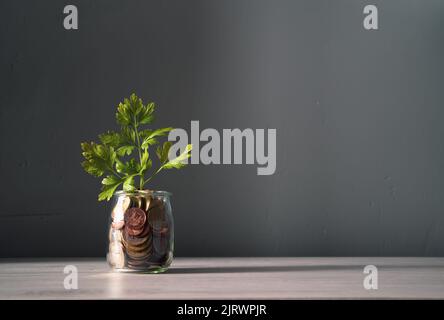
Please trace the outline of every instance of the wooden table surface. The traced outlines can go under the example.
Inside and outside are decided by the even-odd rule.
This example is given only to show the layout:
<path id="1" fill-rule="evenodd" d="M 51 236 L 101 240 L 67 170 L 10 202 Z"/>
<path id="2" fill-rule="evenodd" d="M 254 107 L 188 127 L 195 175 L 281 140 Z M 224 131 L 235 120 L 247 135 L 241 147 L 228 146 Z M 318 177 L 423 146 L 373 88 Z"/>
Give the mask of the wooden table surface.
<path id="1" fill-rule="evenodd" d="M 361 299 L 384 298 L 394 299 L 405 298 L 444 298 L 444 258 L 176 258 L 170 270 L 163 274 L 135 274 L 110 272 L 104 259 L 44 259 L 34 260 L 6 259 L 0 260 L 0 299 L 166 299 L 342 299 L 357 298 Z M 365 275 L 363 271 L 366 265 L 375 265 L 378 269 L 378 290 L 366 290 L 363 285 Z M 75 265 L 78 271 L 78 290 L 68 290 L 64 289 L 64 269 L 65 265 Z"/>

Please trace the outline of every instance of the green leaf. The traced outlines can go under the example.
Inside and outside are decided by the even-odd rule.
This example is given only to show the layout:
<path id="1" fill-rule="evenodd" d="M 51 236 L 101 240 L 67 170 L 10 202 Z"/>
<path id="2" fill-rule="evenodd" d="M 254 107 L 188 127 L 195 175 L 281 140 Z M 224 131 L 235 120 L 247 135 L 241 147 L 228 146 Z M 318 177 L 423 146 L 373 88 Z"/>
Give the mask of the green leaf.
<path id="1" fill-rule="evenodd" d="M 135 175 L 139 173 L 140 171 L 140 165 L 135 159 L 131 159 L 128 163 L 127 161 L 125 175 Z"/>
<path id="2" fill-rule="evenodd" d="M 143 149 L 145 149 L 149 148 L 150 145 L 154 145 L 158 143 L 158 141 L 154 138 L 149 138 L 151 139 L 146 139 L 142 142 L 141 147 Z"/>
<path id="3" fill-rule="evenodd" d="M 105 145 L 107 145 L 111 146 L 115 148 L 119 147 L 122 143 L 123 138 L 121 134 L 112 131 L 108 131 L 108 132 L 99 135 L 99 138 L 101 142 Z"/>
<path id="4" fill-rule="evenodd" d="M 125 156 L 126 155 L 130 155 L 133 151 L 135 148 L 135 146 L 131 145 L 126 145 L 119 147 L 117 150 L 117 155 L 121 157 Z"/>
<path id="5" fill-rule="evenodd" d="M 167 127 L 163 128 L 157 129 L 153 131 L 149 134 L 147 138 L 151 138 L 159 136 L 163 136 L 165 135 L 173 129 L 172 127 Z"/>
<path id="6" fill-rule="evenodd" d="M 152 102 L 142 108 L 141 112 L 138 116 L 138 122 L 143 125 L 152 123 L 154 120 L 154 115 L 153 113 L 155 109 L 155 104 Z"/>
<path id="7" fill-rule="evenodd" d="M 81 143 L 82 153 L 86 161 L 82 162 L 82 166 L 86 172 L 92 175 L 99 177 L 103 175 L 107 171 L 112 172 L 116 158 L 116 153 L 113 147 L 97 144 L 93 142 L 89 143 L 85 142 Z"/>
<path id="8" fill-rule="evenodd" d="M 103 179 L 102 182 L 102 191 L 99 195 L 98 199 L 99 201 L 106 200 L 108 201 L 113 195 L 118 186 L 123 183 L 122 179 L 116 176 L 112 175 L 109 175 Z"/>
<path id="9" fill-rule="evenodd" d="M 94 176 L 99 177 L 103 175 L 105 171 L 99 168 L 89 161 L 83 161 L 81 164 L 85 171 L 89 174 Z"/>
<path id="10" fill-rule="evenodd" d="M 144 170 L 145 171 L 147 171 L 151 169 L 152 165 L 152 161 L 153 160 L 149 159 L 146 164 Z"/>
<path id="11" fill-rule="evenodd" d="M 102 182 L 103 185 L 113 185 L 117 183 L 121 182 L 121 179 L 113 175 L 109 175 L 103 179 Z"/>
<path id="12" fill-rule="evenodd" d="M 148 170 L 152 167 L 152 161 L 149 157 L 148 149 L 145 149 L 143 153 L 142 154 L 140 170 L 139 172 L 142 176 L 144 172 Z"/>
<path id="13" fill-rule="evenodd" d="M 122 143 L 129 145 L 135 145 L 136 143 L 136 134 L 134 129 L 130 127 L 122 127 L 121 133 L 122 139 Z"/>
<path id="14" fill-rule="evenodd" d="M 132 122 L 132 117 L 130 107 L 128 104 L 124 103 L 119 103 L 118 108 L 117 106 L 116 120 L 119 125 L 123 126 L 127 126 L 131 124 Z"/>
<path id="15" fill-rule="evenodd" d="M 113 195 L 118 186 L 123 182 L 121 181 L 118 182 L 118 183 L 110 185 L 103 185 L 101 190 L 102 190 L 98 197 L 98 201 L 102 201 L 105 200 L 109 201 Z"/>
<path id="16" fill-rule="evenodd" d="M 145 149 L 142 155 L 141 160 L 141 166 L 143 167 L 147 162 L 149 158 L 149 154 L 147 149 Z"/>
<path id="17" fill-rule="evenodd" d="M 118 159 L 116 159 L 116 163 L 115 168 L 116 166 L 116 171 L 119 173 L 123 173 L 123 172 L 125 169 L 125 164 L 121 161 Z"/>
<path id="18" fill-rule="evenodd" d="M 188 159 L 191 155 L 190 153 L 192 149 L 192 145 L 190 144 L 188 144 L 185 149 L 179 156 L 174 159 L 170 160 L 161 167 L 165 169 L 170 169 L 174 168 L 179 169 L 187 165 L 184 162 L 184 160 Z"/>
<path id="19" fill-rule="evenodd" d="M 116 168 L 117 172 L 126 176 L 137 175 L 140 171 L 140 164 L 136 162 L 137 161 L 133 158 L 126 162 L 125 163 L 121 161 L 116 161 Z"/>
<path id="20" fill-rule="evenodd" d="M 166 141 L 162 146 L 162 147 L 159 146 L 156 151 L 156 153 L 162 165 L 163 164 L 168 160 L 168 157 L 169 151 L 172 145 L 172 142 L 168 141 Z"/>
<path id="21" fill-rule="evenodd" d="M 143 142 L 141 146 L 144 149 L 148 148 L 149 146 L 157 143 L 156 137 L 163 136 L 165 135 L 173 129 L 172 127 L 166 127 L 168 128 L 163 128 L 152 131 L 145 131 L 143 135 L 144 135 Z"/>
<path id="22" fill-rule="evenodd" d="M 137 188 L 134 185 L 134 176 L 130 176 L 126 178 L 123 184 L 123 190 L 128 191 L 133 191 Z"/>
<path id="23" fill-rule="evenodd" d="M 152 102 L 144 106 L 142 99 L 138 98 L 136 94 L 132 93 L 129 99 L 125 97 L 124 101 L 119 104 L 117 108 L 116 119 L 118 124 L 122 126 L 133 126 L 135 129 L 137 126 L 151 123 L 154 119 L 153 113 L 156 105 Z"/>
<path id="24" fill-rule="evenodd" d="M 143 109 L 144 108 L 142 100 L 140 98 L 139 99 L 135 93 L 132 93 L 130 97 L 130 104 L 131 110 L 134 116 L 136 116 L 140 114 L 140 113 Z"/>

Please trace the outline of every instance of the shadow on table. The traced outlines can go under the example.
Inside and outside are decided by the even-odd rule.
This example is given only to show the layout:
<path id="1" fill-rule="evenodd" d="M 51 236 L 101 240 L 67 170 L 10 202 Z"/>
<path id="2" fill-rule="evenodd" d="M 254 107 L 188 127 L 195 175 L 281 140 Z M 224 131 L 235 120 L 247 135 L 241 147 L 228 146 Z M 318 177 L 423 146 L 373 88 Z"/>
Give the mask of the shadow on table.
<path id="1" fill-rule="evenodd" d="M 202 267 L 191 267 L 187 268 L 179 267 L 173 267 L 166 272 L 172 274 L 188 274 L 211 273 L 238 273 L 283 272 L 301 272 L 320 271 L 355 270 L 359 272 L 363 272 L 364 264 L 338 264 L 336 265 L 318 265 L 288 266 L 240 266 Z M 386 264 L 378 266 L 383 269 L 444 269 L 443 266 L 423 265 L 395 265 L 397 264 L 389 265 Z"/>
<path id="2" fill-rule="evenodd" d="M 353 269 L 362 270 L 362 266 L 350 265 L 315 265 L 311 266 L 244 266 L 222 267 L 192 267 L 188 268 L 178 267 L 173 267 L 168 270 L 167 273 L 174 274 L 186 274 L 209 273 L 243 273 L 274 272 L 293 272 L 314 271 L 337 270 L 348 270 Z"/>

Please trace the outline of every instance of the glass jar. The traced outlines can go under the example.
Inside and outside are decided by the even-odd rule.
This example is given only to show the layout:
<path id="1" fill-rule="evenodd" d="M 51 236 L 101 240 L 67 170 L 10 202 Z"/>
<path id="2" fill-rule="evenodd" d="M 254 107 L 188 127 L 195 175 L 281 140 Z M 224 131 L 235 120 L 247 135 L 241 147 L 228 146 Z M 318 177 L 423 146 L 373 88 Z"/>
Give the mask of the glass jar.
<path id="1" fill-rule="evenodd" d="M 107 261 L 114 271 L 128 271 L 154 273 L 158 273 L 166 271 L 172 262 L 174 247 L 174 230 L 172 213 L 170 201 L 171 194 L 164 191 L 139 190 L 132 192 L 119 191 L 115 193 L 113 208 L 111 213 L 109 229 L 109 249 L 107 255 Z"/>

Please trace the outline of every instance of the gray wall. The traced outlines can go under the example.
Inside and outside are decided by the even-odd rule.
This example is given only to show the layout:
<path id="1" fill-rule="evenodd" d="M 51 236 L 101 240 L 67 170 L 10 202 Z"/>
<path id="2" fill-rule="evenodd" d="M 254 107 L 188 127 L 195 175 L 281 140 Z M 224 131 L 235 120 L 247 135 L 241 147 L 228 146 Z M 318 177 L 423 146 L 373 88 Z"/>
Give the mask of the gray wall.
<path id="1" fill-rule="evenodd" d="M 191 166 L 179 172 L 168 172 L 157 178 L 153 187 L 172 191 L 176 230 L 176 249 L 179 256 L 394 255 L 444 256 L 444 133 L 443 118 L 444 2 L 439 0 L 341 1 L 316 0 L 294 1 L 237 0 L 167 1 L 7 1 L 0 2 L 0 257 L 29 256 L 104 256 L 106 244 L 106 227 L 109 204 L 96 202 L 100 182 L 82 171 L 79 144 L 114 126 L 114 108 L 118 102 L 133 91 L 159 105 L 156 126 L 171 125 L 189 130 L 190 120 L 199 120 L 202 128 L 277 128 L 277 172 L 272 176 L 257 176 L 255 166 Z M 365 31 L 362 26 L 364 4 L 377 4 L 379 9 L 379 31 Z M 62 26 L 63 6 L 74 3 L 79 8 L 79 31 L 66 31 Z"/>

